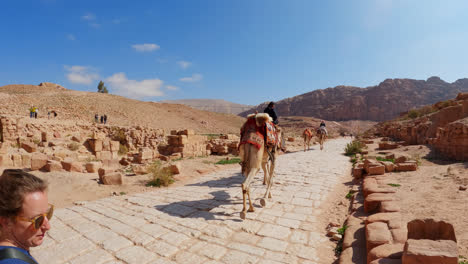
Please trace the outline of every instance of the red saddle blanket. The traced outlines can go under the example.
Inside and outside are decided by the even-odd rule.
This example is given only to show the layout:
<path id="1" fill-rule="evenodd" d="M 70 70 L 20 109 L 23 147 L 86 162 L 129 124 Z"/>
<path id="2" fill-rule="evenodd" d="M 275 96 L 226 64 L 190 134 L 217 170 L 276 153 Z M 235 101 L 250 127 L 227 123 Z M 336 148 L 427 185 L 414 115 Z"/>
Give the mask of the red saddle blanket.
<path id="1" fill-rule="evenodd" d="M 253 118 L 249 118 L 244 124 L 241 129 L 241 139 L 239 145 L 239 147 L 244 144 L 248 143 L 253 145 L 260 149 L 262 145 L 264 145 L 265 126 L 257 127 L 256 122 L 254 116 Z"/>
<path id="2" fill-rule="evenodd" d="M 279 139 L 276 130 L 275 126 L 272 122 L 268 122 L 265 124 L 266 138 L 266 145 L 271 146 L 277 146 L 279 142 Z"/>

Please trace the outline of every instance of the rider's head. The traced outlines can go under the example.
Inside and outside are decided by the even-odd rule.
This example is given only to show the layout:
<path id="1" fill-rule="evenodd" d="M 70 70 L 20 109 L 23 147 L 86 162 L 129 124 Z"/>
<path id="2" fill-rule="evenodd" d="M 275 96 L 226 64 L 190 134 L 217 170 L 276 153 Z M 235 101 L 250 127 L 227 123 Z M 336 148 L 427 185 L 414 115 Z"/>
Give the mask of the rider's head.
<path id="1" fill-rule="evenodd" d="M 276 105 L 275 104 L 273 101 L 269 103 L 268 106 L 268 107 L 272 108 Z"/>

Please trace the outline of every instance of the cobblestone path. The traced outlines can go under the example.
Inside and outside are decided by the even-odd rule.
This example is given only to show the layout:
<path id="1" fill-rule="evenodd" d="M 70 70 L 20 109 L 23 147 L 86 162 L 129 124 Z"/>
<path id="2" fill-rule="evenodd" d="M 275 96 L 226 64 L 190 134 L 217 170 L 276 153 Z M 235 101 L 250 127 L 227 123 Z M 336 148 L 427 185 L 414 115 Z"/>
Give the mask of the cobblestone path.
<path id="1" fill-rule="evenodd" d="M 51 222 L 52 227 L 41 247 L 32 249 L 32 254 L 41 263 L 68 263 L 72 264 L 127 263 L 137 264 L 154 263 L 208 263 L 321 263 L 315 251 L 326 238 L 323 231 L 317 228 L 317 220 L 321 215 L 321 205 L 326 199 L 327 195 L 349 171 L 350 165 L 348 158 L 342 155 L 347 139 L 339 139 L 326 142 L 324 151 L 320 151 L 316 144 L 311 151 L 286 154 L 279 157 L 271 199 L 265 208 L 260 207 L 259 199 L 263 196 L 265 188 L 261 183 L 263 172 L 258 173 L 252 188 L 252 197 L 255 197 L 256 212 L 248 214 L 246 220 L 242 221 L 239 217 L 242 204 L 240 168 L 221 171 L 202 177 L 197 183 L 183 186 L 156 190 L 152 192 L 106 198 L 81 205 L 57 210 Z"/>

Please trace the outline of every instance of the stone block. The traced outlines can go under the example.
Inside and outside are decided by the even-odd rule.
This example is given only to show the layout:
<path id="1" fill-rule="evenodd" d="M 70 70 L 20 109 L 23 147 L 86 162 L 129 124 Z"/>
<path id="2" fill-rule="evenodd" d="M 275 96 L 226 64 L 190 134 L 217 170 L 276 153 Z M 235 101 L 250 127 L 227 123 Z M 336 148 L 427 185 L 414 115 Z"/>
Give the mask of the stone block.
<path id="1" fill-rule="evenodd" d="M 30 153 L 38 151 L 37 150 L 37 145 L 35 143 L 31 142 L 22 142 L 21 145 L 22 148 L 26 150 L 26 151 Z"/>
<path id="2" fill-rule="evenodd" d="M 88 139 L 88 143 L 93 152 L 99 152 L 103 150 L 103 141 L 99 139 Z"/>
<path id="3" fill-rule="evenodd" d="M 402 264 L 418 264 L 422 263 L 427 264 L 458 264 L 458 253 L 457 242 L 450 240 L 437 240 L 419 239 L 421 240 L 413 239 L 408 239 L 405 245 L 403 254 L 402 259 Z"/>
<path id="4" fill-rule="evenodd" d="M 98 169 L 98 173 L 100 177 L 105 175 L 108 174 L 112 173 L 116 171 L 115 169 L 106 167 L 103 167 Z"/>
<path id="5" fill-rule="evenodd" d="M 62 171 L 62 167 L 61 162 L 53 160 L 48 160 L 46 166 L 45 164 L 44 170 L 48 172 L 53 172 Z"/>
<path id="6" fill-rule="evenodd" d="M 101 182 L 105 185 L 122 185 L 122 174 L 118 172 L 110 172 L 112 173 L 107 173 L 103 175 L 99 175 L 99 178 Z"/>
<path id="7" fill-rule="evenodd" d="M 100 158 L 101 160 L 112 159 L 112 155 L 110 151 L 101 151 L 100 154 Z"/>
<path id="8" fill-rule="evenodd" d="M 364 211 L 367 213 L 379 212 L 381 206 L 381 202 L 386 201 L 394 201 L 398 199 L 393 194 L 383 193 L 373 193 L 368 195 L 365 199 L 364 204 Z"/>
<path id="9" fill-rule="evenodd" d="M 410 157 L 405 155 L 402 155 L 395 158 L 395 163 L 401 163 L 409 161 L 411 159 Z"/>
<path id="10" fill-rule="evenodd" d="M 31 166 L 31 156 L 33 155 L 29 154 L 23 154 L 21 155 L 22 157 L 22 167 L 26 168 L 30 168 Z"/>
<path id="11" fill-rule="evenodd" d="M 385 167 L 385 172 L 393 172 L 395 170 L 396 166 L 393 162 L 387 161 L 383 161 L 379 162 Z"/>
<path id="12" fill-rule="evenodd" d="M 180 174 L 181 169 L 181 165 L 180 163 L 176 163 L 174 164 L 170 164 L 170 165 L 166 167 L 168 171 L 169 171 L 173 174 Z"/>
<path id="13" fill-rule="evenodd" d="M 369 252 L 374 248 L 381 245 L 390 243 L 392 240 L 392 236 L 389 229 L 388 228 L 387 224 L 380 222 L 374 222 L 376 223 L 371 223 L 366 225 L 366 243 L 367 251 Z"/>
<path id="14" fill-rule="evenodd" d="M 21 167 L 22 165 L 22 158 L 20 154 L 12 154 L 11 157 L 13 164 L 14 167 Z"/>
<path id="15" fill-rule="evenodd" d="M 103 139 L 103 145 L 102 143 L 103 147 L 102 150 L 105 151 L 110 151 L 110 141 L 109 139 L 105 139 L 104 141 Z"/>
<path id="16" fill-rule="evenodd" d="M 369 263 L 375 260 L 383 258 L 396 259 L 401 259 L 403 252 L 405 244 L 384 244 L 379 246 L 378 246 L 369 251 L 368 255 L 367 256 L 367 263 Z"/>
<path id="17" fill-rule="evenodd" d="M 110 151 L 115 152 L 117 153 L 119 150 L 120 146 L 120 142 L 118 141 L 110 141 Z"/>
<path id="18" fill-rule="evenodd" d="M 0 143 L 0 155 L 5 154 L 9 153 L 8 152 L 9 147 L 8 147 L 7 143 Z"/>
<path id="19" fill-rule="evenodd" d="M 94 173 L 98 172 L 98 171 L 102 166 L 101 162 L 96 161 L 94 162 L 89 162 L 85 164 L 86 171 L 89 173 Z"/>
<path id="20" fill-rule="evenodd" d="M 101 160 L 102 164 L 102 167 L 111 168 L 112 168 L 116 169 L 120 167 L 120 164 L 118 159 L 103 159 Z"/>
<path id="21" fill-rule="evenodd" d="M 379 165 L 373 164 L 370 165 L 364 168 L 365 169 L 368 175 L 381 175 L 385 174 L 385 166 L 380 164 Z"/>
<path id="22" fill-rule="evenodd" d="M 33 153 L 31 157 L 31 170 L 39 170 L 44 168 L 47 163 L 48 159 L 47 155 L 46 155 L 42 153 L 36 153 Z"/>
<path id="23" fill-rule="evenodd" d="M 357 167 L 353 168 L 353 177 L 356 178 L 361 178 L 363 174 L 363 169 L 361 168 L 355 168 Z"/>
<path id="24" fill-rule="evenodd" d="M 118 152 L 111 152 L 111 159 L 119 159 L 119 157 Z"/>
<path id="25" fill-rule="evenodd" d="M 150 168 L 146 165 L 135 165 L 131 168 L 133 168 L 133 172 L 137 175 L 143 175 L 149 173 L 148 169 Z"/>
<path id="26" fill-rule="evenodd" d="M 397 163 L 396 171 L 416 171 L 418 166 L 417 165 L 416 163 L 405 162 L 403 163 Z"/>
<path id="27" fill-rule="evenodd" d="M 186 130 L 182 130 L 178 132 L 178 135 L 195 135 L 195 134 L 194 130 L 190 129 L 184 129 Z"/>
<path id="28" fill-rule="evenodd" d="M 56 138 L 61 138 L 61 134 L 57 131 L 54 131 L 53 133 L 53 137 Z"/>
<path id="29" fill-rule="evenodd" d="M 72 135 L 71 140 L 79 143 L 83 140 L 82 139 L 80 133 L 74 133 L 76 134 Z"/>
<path id="30" fill-rule="evenodd" d="M 412 221 L 408 222 L 407 226 L 408 232 L 408 239 L 419 239 L 442 240 L 451 240 L 457 242 L 454 229 L 452 224 L 448 223 L 444 221 L 438 221 L 431 219 L 417 219 Z"/>
<path id="31" fill-rule="evenodd" d="M 70 158 L 66 158 L 62 161 L 61 162 L 62 166 L 65 171 L 74 172 L 81 172 L 83 171 L 83 167 L 82 163 L 74 160 L 75 159 Z"/>
<path id="32" fill-rule="evenodd" d="M 393 201 L 385 201 L 381 203 L 381 207 L 380 211 L 383 212 L 400 212 L 400 207 L 397 202 Z"/>
<path id="33" fill-rule="evenodd" d="M 45 131 L 41 132 L 41 140 L 42 142 L 46 142 L 50 141 L 50 140 L 52 137 L 50 133 Z"/>

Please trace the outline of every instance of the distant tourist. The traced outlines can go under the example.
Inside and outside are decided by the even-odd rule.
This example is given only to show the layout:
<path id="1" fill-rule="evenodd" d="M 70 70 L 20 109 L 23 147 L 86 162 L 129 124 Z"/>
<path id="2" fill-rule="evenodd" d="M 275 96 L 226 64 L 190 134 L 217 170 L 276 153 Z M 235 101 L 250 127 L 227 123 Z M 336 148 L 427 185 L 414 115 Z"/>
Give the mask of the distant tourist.
<path id="1" fill-rule="evenodd" d="M 99 116 L 96 112 L 95 117 L 95 122 L 98 123 L 99 121 Z"/>
<path id="2" fill-rule="evenodd" d="M 104 124 L 106 124 L 107 120 L 107 115 L 104 115 Z"/>
<path id="3" fill-rule="evenodd" d="M 328 135 L 328 134 L 324 120 L 321 120 L 321 122 L 319 126 L 319 130 L 321 130 L 326 134 L 324 135 Z"/>
<path id="4" fill-rule="evenodd" d="M 35 108 L 34 116 L 36 120 L 37 119 L 38 113 L 38 108 Z"/>
<path id="5" fill-rule="evenodd" d="M 30 112 L 30 118 L 33 118 L 35 115 L 35 110 L 36 108 L 32 105 L 29 110 Z"/>
<path id="6" fill-rule="evenodd" d="M 47 183 L 33 175 L 18 169 L 6 169 L 0 177 L 0 263 L 10 264 L 31 263 L 38 263 L 30 254 L 29 251 L 31 247 L 40 246 L 43 242 L 46 233 L 50 228 L 50 220 L 53 214 L 53 205 L 48 203 L 47 188 Z"/>
<path id="7" fill-rule="evenodd" d="M 48 119 L 50 119 L 50 116 L 51 112 L 49 110 L 48 112 Z"/>
<path id="8" fill-rule="evenodd" d="M 101 115 L 100 120 L 101 125 L 104 121 L 104 116 Z"/>
<path id="9" fill-rule="evenodd" d="M 264 113 L 268 113 L 271 118 L 273 119 L 273 123 L 277 125 L 279 122 L 278 123 L 278 118 L 274 109 L 275 105 L 274 102 L 270 102 L 266 108 L 264 109 Z"/>

